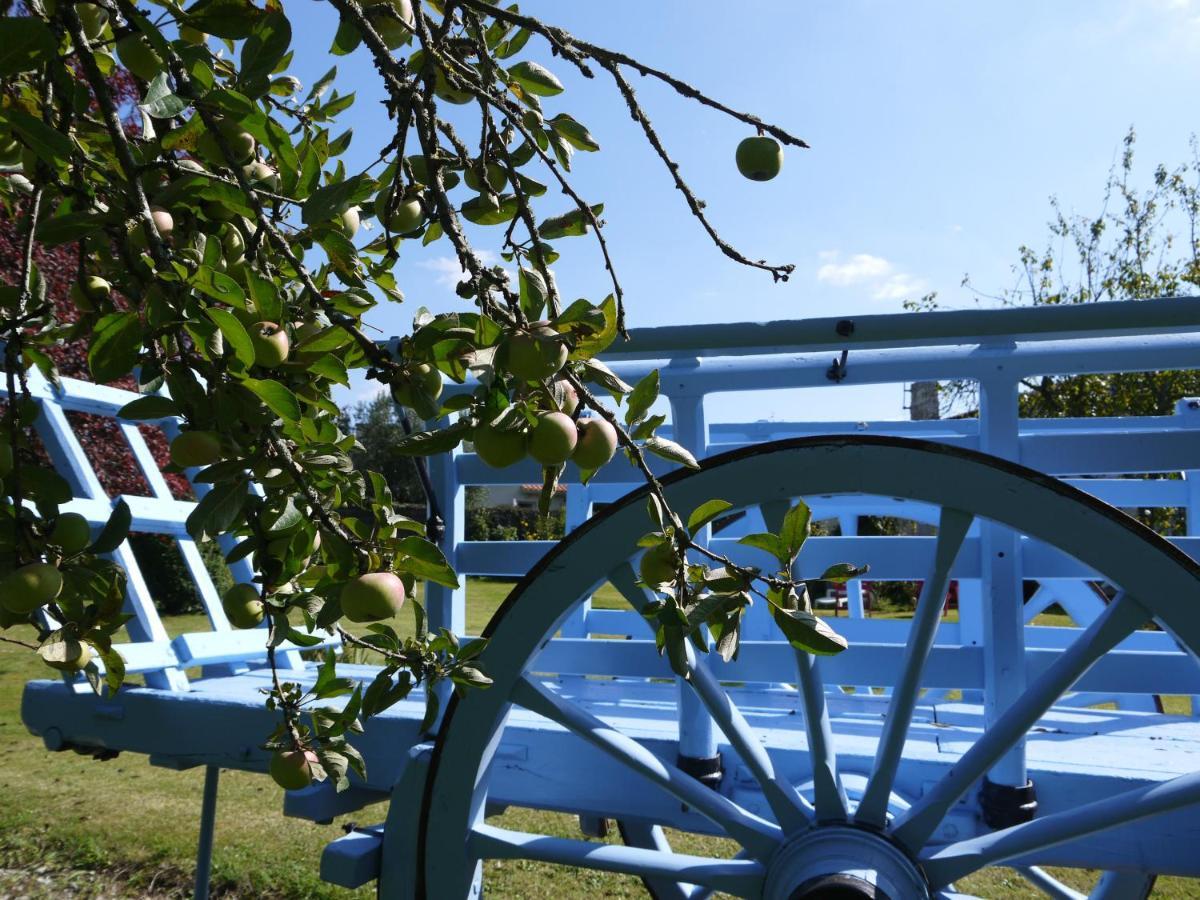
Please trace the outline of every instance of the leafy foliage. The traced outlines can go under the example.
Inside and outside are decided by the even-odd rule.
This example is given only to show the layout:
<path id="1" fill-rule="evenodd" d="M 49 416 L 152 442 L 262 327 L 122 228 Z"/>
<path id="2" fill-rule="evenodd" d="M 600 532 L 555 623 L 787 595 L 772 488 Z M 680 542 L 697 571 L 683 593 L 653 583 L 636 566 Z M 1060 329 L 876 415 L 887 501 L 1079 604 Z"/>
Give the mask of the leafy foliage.
<path id="1" fill-rule="evenodd" d="M 660 644 L 679 668 L 686 639 L 707 650 L 703 627 L 711 628 L 723 656 L 735 655 L 740 614 L 760 579 L 790 641 L 826 653 L 839 641 L 805 617 L 791 569 L 808 529 L 806 507 L 796 505 L 773 540 L 780 572 L 769 576 L 725 562 L 718 570 L 689 564 L 685 553 L 707 551 L 692 535 L 727 507 L 705 503 L 683 527 L 646 462 L 647 452 L 691 468 L 699 465 L 687 450 L 658 435 L 658 372 L 631 388 L 598 359 L 624 332 L 624 296 L 604 237 L 603 204 L 582 198 L 567 178 L 576 153 L 596 153 L 601 144 L 576 115 L 554 107 L 568 94 L 561 73 L 526 55 L 535 36 L 579 76 L 605 71 L 708 236 L 725 256 L 784 280 L 793 267 L 749 259 L 718 236 L 623 75 L 630 69 L 786 144 L 807 146 L 780 128 L 734 110 L 660 71 L 483 0 L 329 1 L 340 19 L 330 56 L 366 49 L 384 86 L 390 142 L 372 166 L 351 172 L 343 158 L 353 136 L 337 124 L 357 98 L 334 90 L 336 66 L 306 91 L 291 74 L 293 28 L 283 7 L 244 0 L 202 0 L 186 8 L 156 0 L 152 17 L 129 1 L 31 3 L 0 19 L 0 193 L 11 282 L 0 286 L 8 405 L 0 422 L 0 575 L 33 587 L 4 591 L 5 619 L 39 625 L 39 654 L 58 669 L 79 669 L 99 688 L 98 655 L 110 690 L 120 687 L 124 666 L 111 641 L 122 626 L 123 571 L 100 555 L 126 539 L 132 519 L 122 503 L 91 547 L 70 547 L 55 532 L 71 490 L 38 453 L 28 371 L 56 379 L 61 369 L 136 388 L 143 396 L 121 411 L 131 421 L 177 416 L 183 430 L 167 454 L 160 439 L 154 450 L 182 492 L 184 469 L 208 487 L 187 520 L 188 533 L 204 545 L 232 536 L 228 560 L 250 559 L 257 575 L 226 594 L 231 621 L 262 622 L 274 679 L 265 702 L 282 716 L 268 743 L 280 784 L 328 777 L 341 789 L 363 764 L 349 740 L 366 719 L 423 685 L 446 681 L 459 691 L 487 687 L 485 644 L 429 631 L 415 591 L 420 581 L 455 587 L 459 579 L 421 522 L 396 507 L 412 498 L 401 466 L 492 432 L 543 462 L 543 512 L 575 445 L 582 412 L 602 417 L 651 485 L 657 544 L 673 577 L 657 579 Z M 405 241 L 449 242 L 465 274 L 456 291 L 466 308 L 449 314 L 417 309 L 411 330 L 392 345 L 379 344 L 364 331 L 364 317 L 377 303 L 403 301 L 397 265 Z M 382 454 L 375 440 L 359 441 L 331 396 L 359 369 L 427 423 Z M 323 642 L 322 631 L 379 652 L 387 662 L 369 687 L 339 676 L 330 652 L 309 690 L 280 680 L 273 654 L 284 641 L 311 647 Z M 551 269 L 571 237 L 596 240 L 613 286 L 608 297 L 565 303 Z M 402 638 L 383 620 L 359 638 L 339 628 L 348 589 L 393 611 L 408 597 L 416 636 Z M 496 228 L 500 257 L 519 271 L 517 285 L 469 244 L 463 223 Z M 472 379 L 472 390 L 443 399 L 443 383 Z M 436 723 L 440 693 L 429 689 L 425 729 Z M 449 105 L 471 109 L 471 144 L 458 135 L 468 110 L 446 114 Z M 372 406 L 366 425 L 380 431 L 395 427 Z M 624 423 L 596 393 L 626 406 Z M 564 199 L 541 206 L 552 184 Z M 556 422 L 549 447 L 538 425 Z"/>

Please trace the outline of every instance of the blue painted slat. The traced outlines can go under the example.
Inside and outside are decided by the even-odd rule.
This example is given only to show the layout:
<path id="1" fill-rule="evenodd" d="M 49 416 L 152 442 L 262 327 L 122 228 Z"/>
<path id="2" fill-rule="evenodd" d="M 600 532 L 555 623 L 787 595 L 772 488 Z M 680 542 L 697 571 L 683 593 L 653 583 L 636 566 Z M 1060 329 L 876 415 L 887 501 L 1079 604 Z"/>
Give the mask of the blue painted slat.
<path id="1" fill-rule="evenodd" d="M 266 660 L 266 631 L 262 629 L 185 633 L 175 638 L 172 645 L 181 664 L 190 667 L 260 660 Z M 341 647 L 341 640 L 337 637 L 331 637 L 312 647 L 304 649 L 322 649 L 328 647 Z M 280 652 L 298 650 L 297 646 L 289 642 L 285 642 L 279 646 Z"/>

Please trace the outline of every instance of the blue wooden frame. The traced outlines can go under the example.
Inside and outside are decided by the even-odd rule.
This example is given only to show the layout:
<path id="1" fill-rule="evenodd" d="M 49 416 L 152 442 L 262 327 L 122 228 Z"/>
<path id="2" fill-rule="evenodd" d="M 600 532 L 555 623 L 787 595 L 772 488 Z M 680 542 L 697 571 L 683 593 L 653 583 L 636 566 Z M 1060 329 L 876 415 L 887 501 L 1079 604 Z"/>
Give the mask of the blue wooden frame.
<path id="1" fill-rule="evenodd" d="M 630 383 L 658 367 L 673 419 L 664 432 L 701 458 L 751 443 L 829 432 L 914 436 L 983 451 L 1056 475 L 1117 506 L 1183 507 L 1188 533 L 1173 540 L 1184 552 L 1200 557 L 1200 403 L 1184 399 L 1171 417 L 1022 421 L 1015 415 L 1020 379 L 1035 375 L 1200 367 L 1200 299 L 1166 299 L 1065 309 L 983 311 L 838 320 L 643 329 L 608 354 L 615 372 Z M 263 656 L 261 634 L 230 630 L 197 549 L 182 528 L 192 504 L 174 500 L 135 424 L 122 423 L 121 430 L 149 483 L 153 497 L 127 497 L 137 529 L 175 535 L 199 590 L 213 630 L 169 638 L 126 546 L 114 555 L 130 572 L 131 643 L 119 647 L 131 672 L 144 674 L 148 687 L 97 700 L 72 687 L 37 681 L 27 688 L 22 718 L 55 749 L 76 745 L 133 750 L 169 767 L 208 765 L 199 869 L 206 870 L 216 798 L 216 765 L 264 771 L 267 756 L 254 748 L 266 723 L 258 694 Z M 1020 540 L 986 522 L 971 524 L 949 576 L 960 581 L 960 622 L 942 626 L 932 644 L 925 686 L 979 691 L 990 723 L 1019 700 L 1024 683 L 1052 665 L 1073 631 L 1025 624 L 1039 605 L 1062 602 L 1083 625 L 1103 609 L 1078 591 L 1093 571 L 1036 540 Z M 703 400 L 712 393 L 953 379 L 973 380 L 981 387 L 979 419 L 919 422 L 709 422 Z M 429 461 L 447 527 L 442 549 L 461 575 L 523 576 L 551 545 L 545 542 L 501 543 L 465 541 L 465 486 L 538 482 L 541 474 L 529 461 L 498 473 L 462 449 Z M 562 636 L 548 645 L 537 667 L 564 677 L 593 673 L 623 676 L 610 690 L 636 695 L 636 680 L 669 675 L 644 653 L 643 626 L 635 611 L 593 609 L 584 601 L 563 621 Z M 61 390 L 34 376 L 30 386 L 42 409 L 38 433 L 78 498 L 66 508 L 83 513 L 94 526 L 106 520 L 112 507 L 69 427 L 68 410 L 111 416 L 131 398 L 127 392 L 65 379 Z M 1098 663 L 1079 686 L 1087 703 L 1101 695 L 1126 698 L 1170 692 L 1200 695 L 1200 669 L 1163 633 L 1136 633 Z M 394 708 L 361 740 L 371 777 L 339 799 L 322 787 L 287 799 L 288 812 L 320 820 L 386 795 L 403 775 L 422 706 L 420 694 Z M 850 584 L 850 617 L 838 623 L 853 645 L 843 656 L 822 662 L 826 679 L 854 684 L 892 685 L 910 625 L 864 618 L 860 587 Z M 872 563 L 872 580 L 924 578 L 936 541 L 922 536 L 877 539 L 846 536 L 811 539 L 799 563 L 806 572 L 843 559 Z M 760 605 L 746 620 L 747 647 L 733 673 L 768 703 L 775 684 L 787 681 L 784 647 Z M 567 524 L 572 529 L 640 483 L 635 472 L 617 462 L 584 488 L 568 466 Z M 818 518 L 837 519 L 846 534 L 859 514 L 887 514 L 931 522 L 931 508 L 874 497 L 869 503 L 808 497 Z M 670 714 L 678 748 L 691 757 L 714 754 L 718 743 L 710 713 L 691 699 Z M 331 846 L 328 878 L 347 885 L 378 869 L 379 836 Z M 425 586 L 431 626 L 466 633 L 467 578 L 460 589 Z M 518 779 L 500 799 L 588 813 L 586 796 L 533 797 Z M 1000 761 L 989 777 L 1004 784 L 1024 784 L 1027 766 L 1019 747 Z M 752 563 L 755 554 L 732 540 L 755 524 L 747 521 L 711 538 L 715 548 Z M 1030 608 L 1016 602 L 1023 578 L 1037 578 L 1045 591 Z M 850 348 L 849 363 L 837 385 L 828 379 L 830 351 Z M 297 680 L 312 678 L 298 652 L 284 654 Z M 534 721 L 525 723 L 532 741 L 556 744 Z M 1149 472 L 1183 474 L 1174 480 L 1121 478 Z M 618 643 L 591 638 L 614 633 L 636 638 Z M 339 854 L 358 861 L 352 869 L 339 870 Z M 346 667 L 348 674 L 371 677 L 369 667 Z M 188 680 L 183 670 L 200 666 L 204 677 Z M 158 422 L 171 437 L 178 424 Z M 249 578 L 245 561 L 234 577 Z"/>

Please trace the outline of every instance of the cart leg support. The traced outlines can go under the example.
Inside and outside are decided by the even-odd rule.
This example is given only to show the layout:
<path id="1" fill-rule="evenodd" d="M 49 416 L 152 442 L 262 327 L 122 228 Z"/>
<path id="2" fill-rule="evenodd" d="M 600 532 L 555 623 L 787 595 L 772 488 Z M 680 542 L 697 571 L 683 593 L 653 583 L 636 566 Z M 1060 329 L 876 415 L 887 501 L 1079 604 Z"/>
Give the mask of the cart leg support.
<path id="1" fill-rule="evenodd" d="M 210 765 L 206 767 L 203 794 L 193 900 L 207 900 L 209 893 L 209 886 L 215 821 L 218 793 L 219 775 L 220 771 L 218 766 Z"/>

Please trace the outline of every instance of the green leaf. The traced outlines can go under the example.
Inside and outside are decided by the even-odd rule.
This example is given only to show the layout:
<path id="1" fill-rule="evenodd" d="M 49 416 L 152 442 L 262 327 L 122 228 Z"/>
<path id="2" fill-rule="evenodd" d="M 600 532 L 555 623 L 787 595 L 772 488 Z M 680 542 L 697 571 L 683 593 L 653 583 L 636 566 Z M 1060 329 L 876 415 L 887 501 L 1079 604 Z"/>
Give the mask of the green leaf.
<path id="1" fill-rule="evenodd" d="M 578 207 L 564 214 L 547 218 L 537 226 L 539 237 L 544 240 L 552 240 L 563 237 L 585 235 L 592 219 L 582 209 Z M 593 217 L 598 218 L 603 211 L 605 204 L 597 204 L 590 207 Z"/>
<path id="2" fill-rule="evenodd" d="M 694 510 L 689 517 L 687 523 L 687 528 L 689 532 L 694 534 L 698 529 L 703 527 L 718 517 L 727 510 L 732 508 L 733 504 L 719 499 L 715 499 L 706 502 Z"/>
<path id="3" fill-rule="evenodd" d="M 848 563 L 839 563 L 831 566 L 820 576 L 819 580 L 835 583 L 845 583 L 852 579 L 867 573 L 870 569 L 869 565 L 856 566 Z"/>
<path id="4" fill-rule="evenodd" d="M 142 344 L 143 331 L 137 312 L 114 313 L 101 319 L 97 326 L 88 355 L 88 364 L 96 383 L 107 383 L 128 375 L 137 364 Z"/>
<path id="5" fill-rule="evenodd" d="M 764 551 L 772 555 L 784 566 L 788 564 L 790 557 L 787 547 L 779 536 L 771 533 L 755 533 L 744 536 L 738 540 L 739 544 L 753 547 Z"/>
<path id="6" fill-rule="evenodd" d="M 200 0 L 186 10 L 186 23 L 203 32 L 222 38 L 238 40 L 250 37 L 258 24 L 267 13 L 247 0 Z"/>
<path id="7" fill-rule="evenodd" d="M 162 419 L 181 415 L 181 411 L 170 397 L 158 395 L 147 395 L 129 402 L 117 411 L 117 417 L 130 420 L 147 421 Z"/>
<path id="8" fill-rule="evenodd" d="M 255 24 L 252 33 L 243 45 L 240 58 L 241 62 L 239 77 L 239 82 L 246 83 L 267 79 L 287 52 L 292 39 L 292 31 L 289 21 L 281 12 L 271 11 Z"/>
<path id="9" fill-rule="evenodd" d="M 313 192 L 304 205 L 302 219 L 307 226 L 327 222 L 340 214 L 348 208 L 366 199 L 377 191 L 379 184 L 366 174 L 360 174 L 348 179 L 323 186 Z"/>
<path id="10" fill-rule="evenodd" d="M 34 153 L 39 159 L 52 165 L 58 162 L 64 162 L 71 156 L 72 146 L 71 140 L 54 128 L 47 125 L 38 118 L 16 108 L 9 108 L 0 112 L 0 122 L 7 122 L 17 132 L 21 139 Z"/>
<path id="11" fill-rule="evenodd" d="M 107 648 L 97 647 L 97 652 L 105 667 L 105 682 L 111 693 L 117 692 L 123 683 L 126 672 L 125 659 L 112 647 Z"/>
<path id="12" fill-rule="evenodd" d="M 658 369 L 654 369 L 639 381 L 628 398 L 628 405 L 625 416 L 625 425 L 631 425 L 642 418 L 658 398 L 660 389 L 660 374 Z"/>
<path id="13" fill-rule="evenodd" d="M 469 422 L 461 421 L 446 428 L 415 433 L 405 437 L 391 445 L 391 453 L 403 456 L 426 456 L 453 450 L 463 440 L 467 438 L 471 430 Z"/>
<path id="14" fill-rule="evenodd" d="M 240 513 L 247 499 L 246 482 L 243 478 L 235 481 L 217 484 L 208 493 L 203 496 L 186 521 L 187 533 L 199 542 L 206 536 L 215 537 L 229 529 Z"/>
<path id="15" fill-rule="evenodd" d="M 780 532 L 780 536 L 789 553 L 788 562 L 793 562 L 808 537 L 811 517 L 811 511 L 803 500 L 797 499 L 796 503 L 789 509 L 784 518 Z"/>
<path id="16" fill-rule="evenodd" d="M 457 575 L 437 546 L 422 536 L 411 535 L 399 541 L 396 547 L 398 554 L 403 554 L 403 558 L 398 558 L 395 566 L 398 571 L 406 571 L 446 587 L 457 589 L 460 585 Z"/>
<path id="17" fill-rule="evenodd" d="M 298 421 L 301 417 L 301 409 L 299 401 L 294 393 L 284 385 L 276 381 L 247 378 L 242 381 L 243 385 L 253 392 L 275 413 L 287 421 Z"/>
<path id="18" fill-rule="evenodd" d="M 238 360 L 247 368 L 251 367 L 255 360 L 255 352 L 252 339 L 239 319 L 227 310 L 211 307 L 207 307 L 205 311 L 208 316 L 220 330 L 225 339 L 227 345 L 233 349 Z"/>
<path id="19" fill-rule="evenodd" d="M 523 88 L 531 94 L 538 96 L 554 96 L 564 91 L 563 86 L 556 76 L 538 63 L 530 61 L 522 61 L 509 69 L 508 74 Z"/>
<path id="20" fill-rule="evenodd" d="M 148 114 L 157 118 L 171 118 L 177 116 L 189 107 L 187 101 L 173 94 L 166 71 L 159 73 L 150 84 L 146 94 L 140 106 Z"/>
<path id="21" fill-rule="evenodd" d="M 5 77 L 32 70 L 56 57 L 58 42 L 48 25 L 38 19 L 27 16 L 14 17 L 6 16 L 0 20 L 0 75 Z"/>
<path id="22" fill-rule="evenodd" d="M 587 381 L 598 384 L 617 396 L 630 394 L 633 388 L 616 375 L 608 366 L 598 359 L 585 359 L 582 364 Z"/>
<path id="23" fill-rule="evenodd" d="M 520 306 L 526 317 L 531 320 L 539 320 L 547 302 L 548 292 L 544 278 L 538 271 L 521 267 L 518 275 Z"/>
<path id="24" fill-rule="evenodd" d="M 833 655 L 839 653 L 848 646 L 846 639 L 834 631 L 822 618 L 803 610 L 788 610 L 772 604 L 772 614 L 778 626 L 791 646 L 815 655 Z"/>
<path id="25" fill-rule="evenodd" d="M 122 498 L 117 503 L 104 527 L 88 549 L 92 554 L 100 554 L 113 552 L 122 544 L 128 535 L 132 518 L 130 508 Z"/>
<path id="26" fill-rule="evenodd" d="M 672 441 L 658 436 L 651 436 L 644 441 L 645 448 L 651 452 L 667 460 L 678 463 L 693 469 L 699 469 L 700 465 L 695 458 L 687 449 Z"/>
<path id="27" fill-rule="evenodd" d="M 567 113 L 561 113 L 550 119 L 549 123 L 560 136 L 578 150 L 592 152 L 600 150 L 600 146 L 589 133 L 588 129 Z"/>

